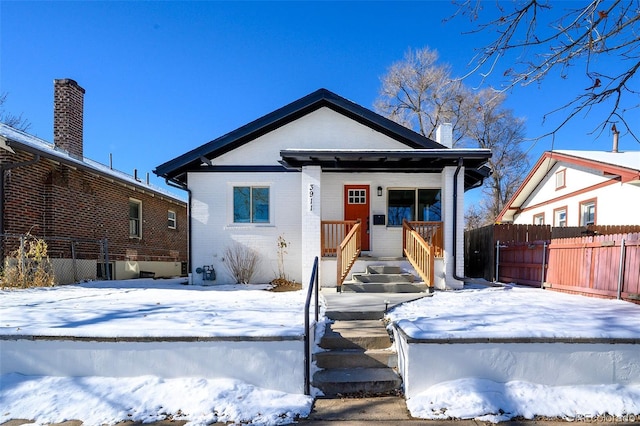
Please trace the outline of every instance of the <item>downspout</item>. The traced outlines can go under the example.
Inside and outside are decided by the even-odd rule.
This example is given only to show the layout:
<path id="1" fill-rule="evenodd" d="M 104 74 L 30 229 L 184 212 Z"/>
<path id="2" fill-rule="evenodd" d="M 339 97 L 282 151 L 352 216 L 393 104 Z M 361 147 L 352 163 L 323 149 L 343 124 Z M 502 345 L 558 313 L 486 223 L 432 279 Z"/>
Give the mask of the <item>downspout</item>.
<path id="1" fill-rule="evenodd" d="M 192 243 L 192 237 L 191 214 L 191 210 L 192 192 L 186 184 L 182 184 L 169 180 L 169 178 L 165 178 L 165 183 L 169 186 L 186 191 L 188 195 L 187 216 L 188 223 L 187 224 L 188 229 L 187 230 L 188 245 L 187 250 L 188 250 L 187 257 L 187 273 L 190 274 L 191 272 L 191 265 Z"/>
<path id="2" fill-rule="evenodd" d="M 452 251 L 454 260 L 454 264 L 453 279 L 460 281 L 466 281 L 467 279 L 465 276 L 461 277 L 457 275 L 457 265 L 458 261 L 457 256 L 457 225 L 458 203 L 458 176 L 461 169 L 463 165 L 463 157 L 458 158 L 458 162 L 456 170 L 454 174 L 453 191 L 453 197 L 454 201 L 453 208 L 453 249 Z"/>

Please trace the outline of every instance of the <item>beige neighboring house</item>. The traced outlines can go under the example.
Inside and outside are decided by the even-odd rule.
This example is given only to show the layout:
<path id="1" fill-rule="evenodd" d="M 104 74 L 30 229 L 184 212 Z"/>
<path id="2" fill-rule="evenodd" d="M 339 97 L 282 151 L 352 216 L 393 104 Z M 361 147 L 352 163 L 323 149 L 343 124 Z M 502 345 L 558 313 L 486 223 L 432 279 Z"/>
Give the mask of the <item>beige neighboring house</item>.
<path id="1" fill-rule="evenodd" d="M 497 218 L 497 222 L 520 224 L 543 224 L 555 227 L 599 225 L 640 225 L 640 151 L 612 152 L 572 150 L 546 151 L 537 162 L 514 195 Z"/>

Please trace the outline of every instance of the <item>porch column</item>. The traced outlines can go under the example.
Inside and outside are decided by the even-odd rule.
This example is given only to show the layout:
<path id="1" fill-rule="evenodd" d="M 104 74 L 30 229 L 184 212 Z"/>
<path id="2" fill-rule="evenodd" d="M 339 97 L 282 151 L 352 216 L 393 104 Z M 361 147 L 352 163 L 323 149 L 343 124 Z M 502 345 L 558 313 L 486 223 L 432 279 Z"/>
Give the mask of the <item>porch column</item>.
<path id="1" fill-rule="evenodd" d="M 461 278 L 464 274 L 464 167 L 461 168 L 458 174 L 457 215 L 457 230 L 453 230 L 454 216 L 454 178 L 457 167 L 451 166 L 445 168 L 442 173 L 443 203 L 444 241 L 444 289 L 461 289 L 464 282 L 454 279 L 454 274 Z M 456 244 L 456 250 L 457 263 L 453 256 L 454 250 L 454 244 Z"/>
<path id="2" fill-rule="evenodd" d="M 312 271 L 314 258 L 317 256 L 321 260 L 321 177 L 322 171 L 320 166 L 303 166 L 301 175 L 301 196 L 302 206 L 301 210 L 302 214 L 301 221 L 302 226 L 301 235 L 302 246 L 301 250 L 302 264 L 302 283 L 305 288 L 308 286 Z"/>

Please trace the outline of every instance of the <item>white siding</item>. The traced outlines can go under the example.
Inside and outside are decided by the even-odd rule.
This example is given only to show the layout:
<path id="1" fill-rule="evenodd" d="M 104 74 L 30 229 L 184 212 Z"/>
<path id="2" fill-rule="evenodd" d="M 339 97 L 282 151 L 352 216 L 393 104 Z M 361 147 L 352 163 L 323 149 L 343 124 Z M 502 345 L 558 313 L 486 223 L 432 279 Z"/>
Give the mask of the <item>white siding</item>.
<path id="1" fill-rule="evenodd" d="M 621 225 L 640 224 L 640 187 L 635 185 L 621 183 L 617 181 L 613 181 L 599 172 L 582 167 L 561 163 L 557 163 L 547 174 L 545 178 L 522 206 L 524 211 L 514 217 L 514 224 L 532 224 L 535 215 L 544 214 L 545 224 L 554 225 L 554 209 L 567 207 L 567 226 L 580 226 L 581 203 L 592 199 L 596 199 L 596 224 L 607 225 Z M 561 170 L 566 170 L 565 175 L 566 188 L 556 190 L 555 174 Z M 608 185 L 587 191 L 584 189 L 611 181 Z"/>
<path id="2" fill-rule="evenodd" d="M 407 146 L 348 118 L 328 108 L 324 107 L 283 126 L 213 160 L 215 165 L 258 165 L 279 164 L 281 149 L 394 149 L 407 148 Z"/>
<path id="3" fill-rule="evenodd" d="M 223 263 L 225 249 L 235 243 L 257 250 L 260 257 L 259 271 L 252 280 L 257 283 L 267 283 L 277 276 L 277 240 L 280 235 L 290 244 L 285 260 L 285 272 L 297 280 L 301 281 L 301 248 L 300 173 L 190 173 L 188 177 L 192 196 L 192 271 L 194 284 L 203 284 L 201 275 L 195 273 L 195 269 L 204 265 L 213 265 L 217 274 L 217 280 L 211 284 L 229 284 L 234 282 Z M 238 185 L 268 185 L 270 189 L 270 203 L 271 207 L 269 224 L 233 224 L 232 188 Z"/>

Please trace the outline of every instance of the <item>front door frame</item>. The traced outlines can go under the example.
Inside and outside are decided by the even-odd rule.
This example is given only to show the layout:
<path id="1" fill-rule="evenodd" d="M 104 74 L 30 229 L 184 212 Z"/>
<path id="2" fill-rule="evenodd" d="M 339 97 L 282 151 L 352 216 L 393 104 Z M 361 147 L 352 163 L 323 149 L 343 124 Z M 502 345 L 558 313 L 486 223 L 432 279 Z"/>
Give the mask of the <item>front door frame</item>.
<path id="1" fill-rule="evenodd" d="M 370 210 L 371 212 L 370 188 L 370 184 L 344 184 L 344 197 L 343 201 L 344 211 L 344 220 L 360 220 L 361 224 L 361 245 L 362 251 L 370 251 Z M 358 191 L 364 191 L 364 194 L 360 192 Z"/>

